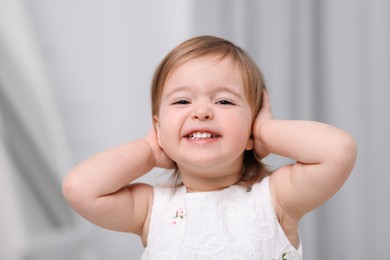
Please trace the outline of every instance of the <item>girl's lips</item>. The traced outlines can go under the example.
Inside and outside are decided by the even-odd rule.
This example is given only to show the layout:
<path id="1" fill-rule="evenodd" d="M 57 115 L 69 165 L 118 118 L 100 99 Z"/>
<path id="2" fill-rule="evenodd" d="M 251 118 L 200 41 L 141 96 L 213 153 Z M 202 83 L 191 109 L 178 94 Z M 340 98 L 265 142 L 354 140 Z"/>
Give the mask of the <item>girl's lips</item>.
<path id="1" fill-rule="evenodd" d="M 189 139 L 192 140 L 198 140 L 211 139 L 219 137 L 221 137 L 220 135 L 210 130 L 203 129 L 201 130 L 194 130 L 189 132 L 188 134 L 184 135 L 184 137 Z"/>

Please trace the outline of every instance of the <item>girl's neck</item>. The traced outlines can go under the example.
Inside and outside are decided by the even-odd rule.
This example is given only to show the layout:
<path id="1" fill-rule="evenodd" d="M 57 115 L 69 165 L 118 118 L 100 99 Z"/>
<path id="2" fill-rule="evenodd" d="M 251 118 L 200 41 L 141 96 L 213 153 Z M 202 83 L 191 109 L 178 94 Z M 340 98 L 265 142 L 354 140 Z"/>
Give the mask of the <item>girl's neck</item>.
<path id="1" fill-rule="evenodd" d="M 239 172 L 230 174 L 223 175 L 221 176 L 217 175 L 217 177 L 212 177 L 200 174 L 196 174 L 182 173 L 181 171 L 181 178 L 185 187 L 186 187 L 188 193 L 195 192 L 218 191 L 227 188 L 240 182 L 242 175 L 240 170 Z"/>

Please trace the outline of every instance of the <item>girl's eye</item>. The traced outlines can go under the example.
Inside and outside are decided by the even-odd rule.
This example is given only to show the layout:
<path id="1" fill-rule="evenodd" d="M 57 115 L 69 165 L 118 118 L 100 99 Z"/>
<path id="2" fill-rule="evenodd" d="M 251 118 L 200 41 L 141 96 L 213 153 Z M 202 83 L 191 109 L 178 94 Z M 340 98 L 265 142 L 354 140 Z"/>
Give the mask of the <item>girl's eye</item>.
<path id="1" fill-rule="evenodd" d="M 234 105 L 234 103 L 228 100 L 224 99 L 217 101 L 216 104 L 225 105 Z"/>
<path id="2" fill-rule="evenodd" d="M 180 100 L 178 100 L 172 103 L 174 105 L 181 105 L 190 104 L 190 102 L 186 100 L 182 99 Z"/>

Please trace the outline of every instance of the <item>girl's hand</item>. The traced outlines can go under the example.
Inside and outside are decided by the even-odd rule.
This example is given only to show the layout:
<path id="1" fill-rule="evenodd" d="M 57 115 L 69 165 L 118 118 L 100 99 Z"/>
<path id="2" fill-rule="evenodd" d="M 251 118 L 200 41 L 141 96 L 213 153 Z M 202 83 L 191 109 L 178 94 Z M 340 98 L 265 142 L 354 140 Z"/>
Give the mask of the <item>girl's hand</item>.
<path id="1" fill-rule="evenodd" d="M 154 166 L 156 167 L 169 169 L 167 168 L 173 168 L 174 166 L 174 162 L 167 155 L 163 150 L 158 143 L 155 129 L 153 127 L 149 132 L 145 138 L 146 141 L 150 147 L 152 152 L 152 158 L 154 161 Z"/>
<path id="2" fill-rule="evenodd" d="M 271 109 L 269 96 L 267 91 L 263 89 L 262 106 L 259 112 L 256 117 L 253 125 L 253 129 L 254 147 L 257 158 L 261 159 L 267 156 L 269 153 L 262 141 L 260 134 L 261 128 L 264 123 L 272 119 Z"/>

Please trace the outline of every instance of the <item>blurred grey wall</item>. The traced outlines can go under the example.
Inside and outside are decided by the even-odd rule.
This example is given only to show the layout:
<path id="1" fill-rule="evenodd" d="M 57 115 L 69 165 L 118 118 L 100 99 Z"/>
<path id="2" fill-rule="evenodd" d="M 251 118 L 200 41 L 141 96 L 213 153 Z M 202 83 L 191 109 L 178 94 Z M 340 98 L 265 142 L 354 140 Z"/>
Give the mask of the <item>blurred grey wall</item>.
<path id="1" fill-rule="evenodd" d="M 0 0 L 0 128 L 1 134 L 0 159 L 1 207 L 0 227 L 10 231 L 0 234 L 0 258 L 8 260 L 31 259 L 76 259 L 138 259 L 143 250 L 140 241 L 136 236 L 103 230 L 84 221 L 72 213 L 59 196 L 61 179 L 75 163 L 101 150 L 143 136 L 151 125 L 149 94 L 149 83 L 155 67 L 165 54 L 176 45 L 187 38 L 202 34 L 211 34 L 228 38 L 250 52 L 264 73 L 270 92 L 274 116 L 278 118 L 316 120 L 332 124 L 351 132 L 358 142 L 358 160 L 352 175 L 340 192 L 323 206 L 304 218 L 301 227 L 305 259 L 367 259 L 386 258 L 390 213 L 388 184 L 390 179 L 385 162 L 390 153 L 390 106 L 388 100 L 390 96 L 390 2 L 385 0 L 273 1 L 238 1 L 230 0 L 208 1 L 100 1 Z M 159 178 L 157 170 L 140 180 L 152 183 Z M 275 166 L 284 163 L 285 159 L 270 156 L 267 162 Z M 11 237 L 19 242 L 9 243 Z"/>

